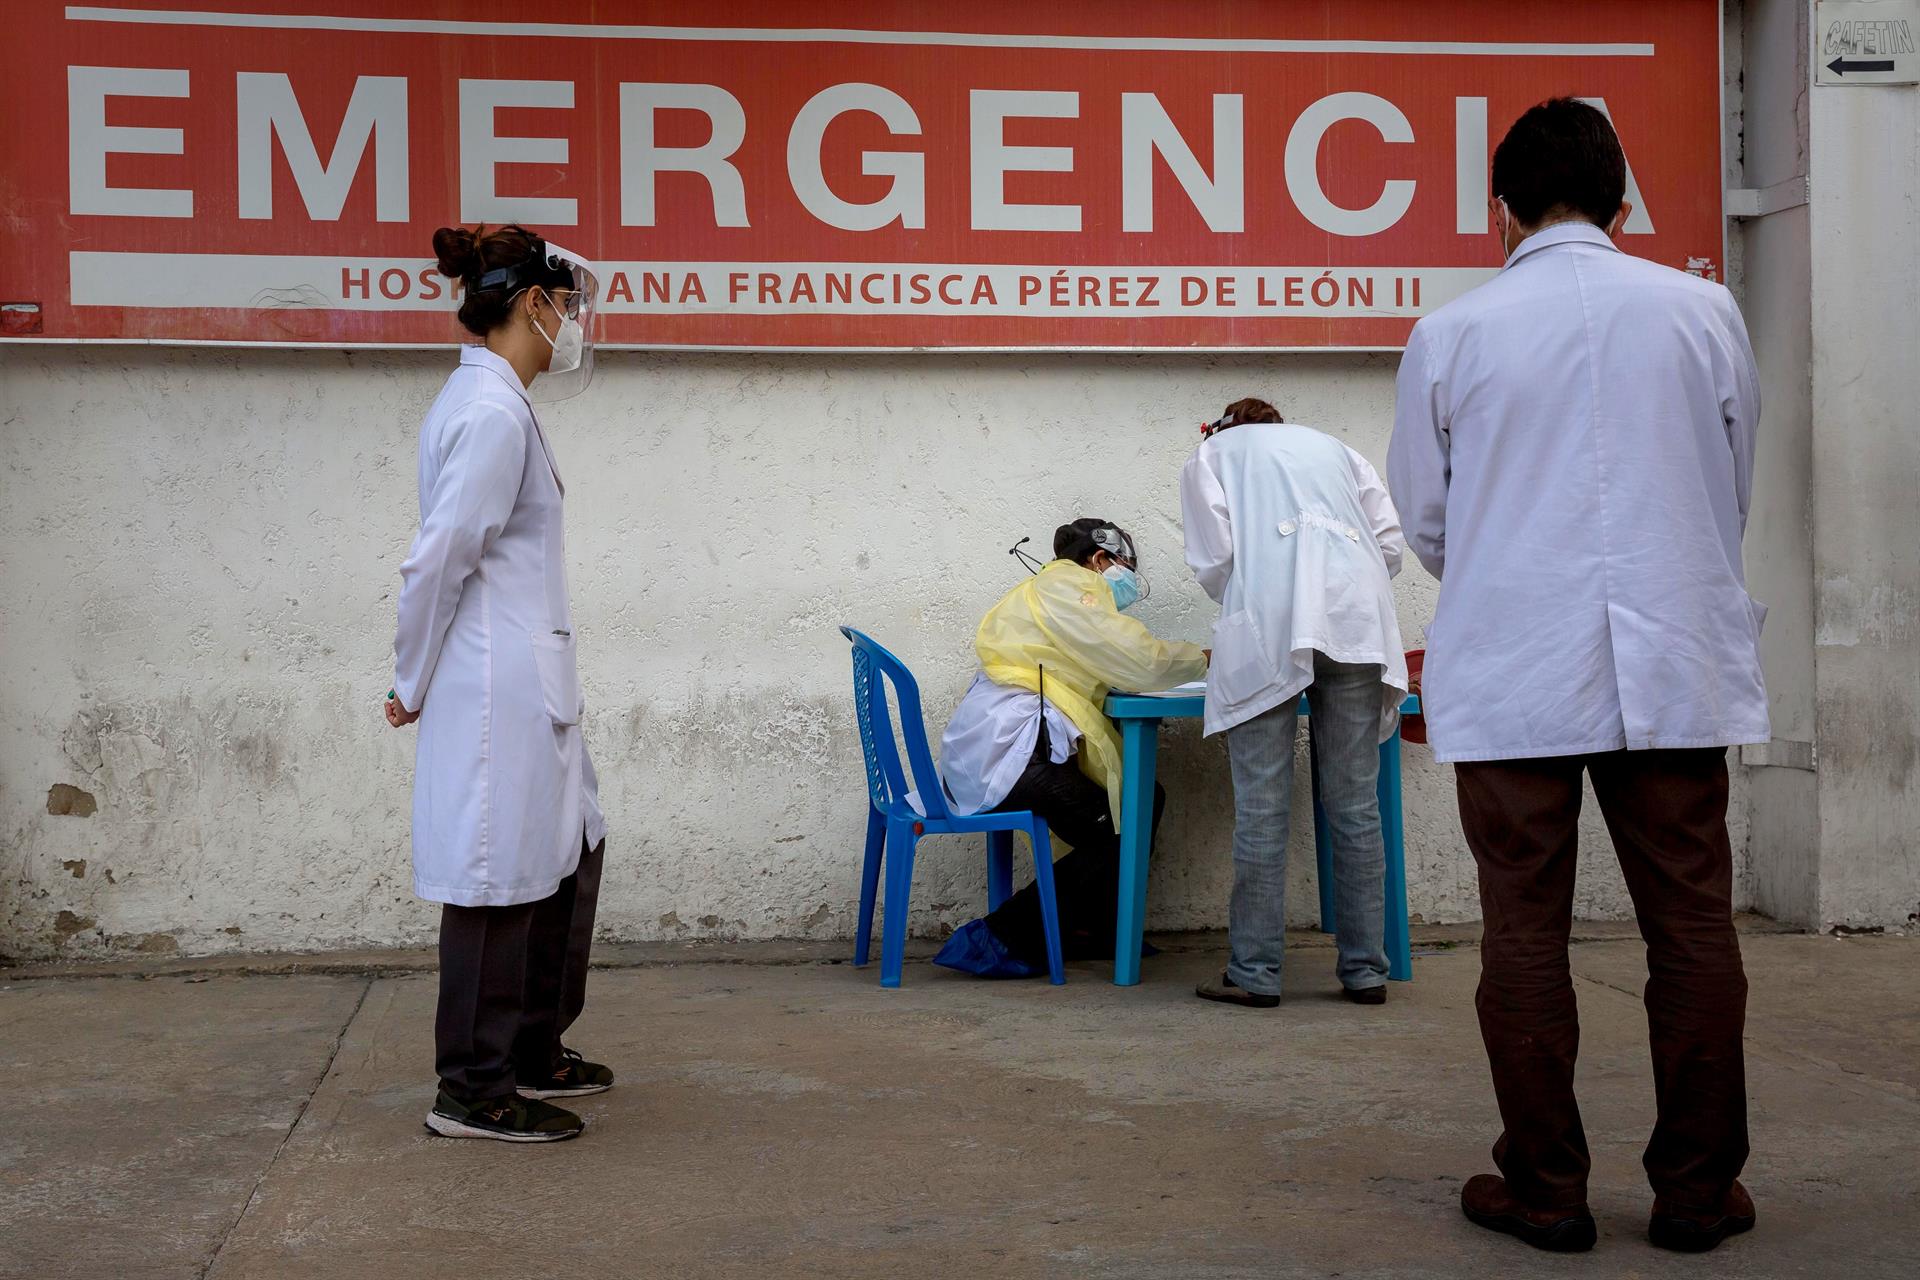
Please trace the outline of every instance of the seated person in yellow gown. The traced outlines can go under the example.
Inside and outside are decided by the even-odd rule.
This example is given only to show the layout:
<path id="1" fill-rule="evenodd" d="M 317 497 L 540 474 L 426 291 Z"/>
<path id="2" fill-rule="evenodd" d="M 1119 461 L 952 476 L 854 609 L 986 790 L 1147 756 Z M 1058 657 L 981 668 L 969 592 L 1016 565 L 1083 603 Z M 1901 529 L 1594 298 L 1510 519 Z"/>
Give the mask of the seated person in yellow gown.
<path id="1" fill-rule="evenodd" d="M 981 669 L 949 723 L 941 744 L 941 768 L 951 802 L 958 813 L 1030 810 L 1046 820 L 1055 838 L 1072 849 L 1054 867 L 1063 952 L 1068 959 L 1112 955 L 1117 898 L 1121 753 L 1118 733 L 1101 708 L 1108 690 L 1155 692 L 1204 677 L 1209 655 L 1196 644 L 1161 640 L 1125 611 L 1146 593 L 1133 538 L 1110 522 L 1085 517 L 1057 529 L 1054 540 L 1055 559 L 1004 596 L 985 616 L 975 638 Z M 982 920 L 971 921 L 952 937 L 935 962 L 987 976 L 1027 976 L 1045 971 L 1045 945 L 1038 891 L 1031 883 Z M 1156 786 L 1153 825 L 1158 826 L 1165 794 Z"/>

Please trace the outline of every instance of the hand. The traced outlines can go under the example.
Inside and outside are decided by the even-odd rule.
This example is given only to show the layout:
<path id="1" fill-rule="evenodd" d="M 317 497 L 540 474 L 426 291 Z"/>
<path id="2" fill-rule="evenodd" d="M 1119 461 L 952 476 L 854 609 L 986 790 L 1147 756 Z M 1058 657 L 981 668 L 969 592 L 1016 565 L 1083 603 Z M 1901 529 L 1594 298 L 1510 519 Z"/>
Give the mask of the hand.
<path id="1" fill-rule="evenodd" d="M 421 714 L 419 710 L 411 711 L 406 710 L 395 695 L 391 691 L 384 705 L 386 718 L 391 727 L 400 728 L 413 724 Z"/>

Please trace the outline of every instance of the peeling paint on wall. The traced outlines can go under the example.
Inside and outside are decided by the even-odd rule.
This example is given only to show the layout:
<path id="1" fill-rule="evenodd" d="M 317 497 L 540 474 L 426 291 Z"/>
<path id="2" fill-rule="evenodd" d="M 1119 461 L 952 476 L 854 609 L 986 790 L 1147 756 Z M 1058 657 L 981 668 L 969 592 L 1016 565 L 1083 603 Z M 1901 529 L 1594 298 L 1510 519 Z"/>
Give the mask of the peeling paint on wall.
<path id="1" fill-rule="evenodd" d="M 49 788 L 46 800 L 46 812 L 50 815 L 88 817 L 98 811 L 94 796 L 89 792 L 65 783 L 55 783 Z"/>
<path id="2" fill-rule="evenodd" d="M 92 917 L 81 917 L 68 910 L 62 909 L 57 913 L 52 922 L 50 931 L 53 942 L 56 946 L 63 945 L 76 935 L 94 928 L 96 923 Z"/>

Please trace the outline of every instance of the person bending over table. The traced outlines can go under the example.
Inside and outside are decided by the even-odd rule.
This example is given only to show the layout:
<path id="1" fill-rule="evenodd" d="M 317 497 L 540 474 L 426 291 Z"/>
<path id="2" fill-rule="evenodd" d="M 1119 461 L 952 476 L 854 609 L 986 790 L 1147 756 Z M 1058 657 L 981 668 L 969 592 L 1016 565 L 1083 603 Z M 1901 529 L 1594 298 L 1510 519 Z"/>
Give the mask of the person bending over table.
<path id="1" fill-rule="evenodd" d="M 1311 727 L 1333 855 L 1338 976 L 1347 998 L 1361 1004 L 1384 1004 L 1388 967 L 1384 946 L 1385 854 L 1377 795 L 1378 746 L 1394 733 L 1409 681 L 1390 586 L 1406 550 L 1398 515 L 1376 471 L 1356 451 L 1318 430 L 1290 424 L 1267 402 L 1243 398 L 1203 429 L 1203 440 L 1183 469 L 1181 487 L 1187 561 L 1208 595 L 1221 605 L 1202 728 L 1207 736 L 1225 732 L 1235 800 L 1229 963 L 1220 975 L 1195 988 L 1201 998 L 1247 1007 L 1276 1007 L 1282 986 L 1287 854 L 1298 698 L 1311 689 Z"/>
<path id="2" fill-rule="evenodd" d="M 1124 611 L 1148 593 L 1133 538 L 1111 522 L 1083 517 L 1059 528 L 1054 536 L 1054 559 L 1008 593 L 983 618 L 975 638 L 982 669 L 961 701 L 941 742 L 941 768 L 949 797 L 958 812 L 1031 811 L 1046 820 L 1054 836 L 1072 849 L 1053 866 L 1064 957 L 1087 958 L 1112 954 L 1117 900 L 1121 755 L 1119 736 L 1102 709 L 1108 689 L 1157 692 L 1205 677 L 1209 652 L 1191 643 L 1163 641 Z M 1031 883 L 987 916 L 958 929 L 935 959 L 938 964 L 990 977 L 1033 976 L 1046 970 L 1044 931 L 1037 887 Z M 1158 829 L 1165 791 L 1155 786 L 1153 824 Z"/>

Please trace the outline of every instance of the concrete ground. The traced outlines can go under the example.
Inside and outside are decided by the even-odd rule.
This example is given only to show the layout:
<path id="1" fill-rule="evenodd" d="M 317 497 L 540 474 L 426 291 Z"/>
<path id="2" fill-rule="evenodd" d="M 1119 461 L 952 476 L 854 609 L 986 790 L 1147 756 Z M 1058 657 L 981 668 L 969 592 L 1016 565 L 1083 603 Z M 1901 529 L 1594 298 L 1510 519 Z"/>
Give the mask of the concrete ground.
<path id="1" fill-rule="evenodd" d="M 1497 1124 L 1474 1021 L 1475 950 L 1429 929 L 1412 984 L 1395 984 L 1383 1010 L 1340 1002 L 1325 943 L 1307 936 L 1290 956 L 1290 998 L 1275 1013 L 1248 1013 L 1195 1001 L 1191 985 L 1217 963 L 1218 938 L 1174 938 L 1137 989 L 1114 989 L 1103 965 L 1073 966 L 1068 985 L 978 983 L 915 962 L 898 992 L 815 947 L 605 948 L 574 1043 L 621 1073 L 616 1090 L 582 1102 L 590 1129 L 580 1141 L 537 1148 L 435 1139 L 420 1124 L 432 1098 L 430 958 L 415 953 L 236 960 L 80 971 L 0 970 L 0 1277 L 431 1278 L 444 1277 L 1297 1277 L 1914 1277 L 1920 1213 L 1920 939 L 1799 937 L 1753 926 L 1744 940 L 1753 993 L 1748 1038 L 1757 1231 L 1703 1258 L 1662 1255 L 1643 1241 L 1649 1197 L 1637 1161 L 1652 1115 L 1638 943 L 1600 926 L 1574 952 L 1584 1031 L 1581 1088 L 1595 1160 L 1591 1197 L 1602 1235 L 1594 1255 L 1551 1258 L 1468 1226 L 1456 1209 L 1462 1179 L 1484 1169 Z"/>

